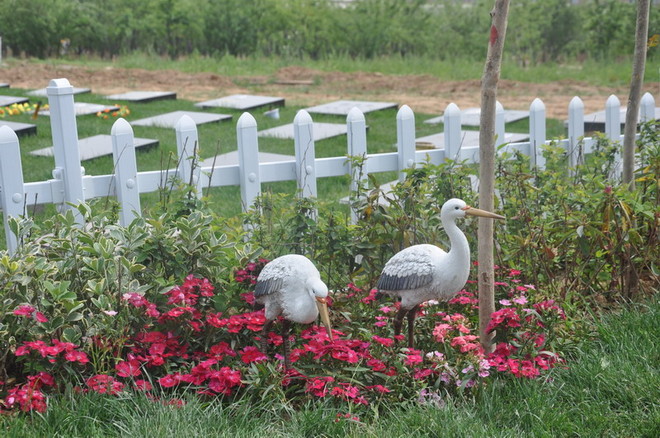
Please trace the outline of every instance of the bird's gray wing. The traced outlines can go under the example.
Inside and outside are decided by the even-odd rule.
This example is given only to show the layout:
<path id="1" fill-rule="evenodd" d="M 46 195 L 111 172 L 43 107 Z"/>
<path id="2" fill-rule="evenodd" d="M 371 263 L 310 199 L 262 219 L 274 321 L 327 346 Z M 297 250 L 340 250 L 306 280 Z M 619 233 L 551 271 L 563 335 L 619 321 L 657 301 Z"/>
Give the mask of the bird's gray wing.
<path id="1" fill-rule="evenodd" d="M 384 267 L 380 277 L 376 286 L 377 290 L 392 291 L 405 290 L 414 289 L 425 286 L 431 283 L 433 279 L 433 264 L 430 255 L 425 251 L 416 251 L 411 248 L 410 251 L 401 251 L 390 259 Z"/>
<path id="2" fill-rule="evenodd" d="M 255 286 L 254 296 L 258 297 L 271 294 L 278 291 L 282 288 L 283 284 L 283 278 L 266 278 L 264 279 L 258 279 Z"/>

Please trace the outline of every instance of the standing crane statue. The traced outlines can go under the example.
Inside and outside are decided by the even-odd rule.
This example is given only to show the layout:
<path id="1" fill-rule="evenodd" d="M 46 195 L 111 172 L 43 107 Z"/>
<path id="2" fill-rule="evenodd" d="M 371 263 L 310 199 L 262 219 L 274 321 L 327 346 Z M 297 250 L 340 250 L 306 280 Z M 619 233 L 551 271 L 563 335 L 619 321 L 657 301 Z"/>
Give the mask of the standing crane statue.
<path id="1" fill-rule="evenodd" d="M 470 267 L 470 250 L 467 239 L 456 223 L 457 219 L 470 215 L 496 219 L 505 219 L 503 216 L 468 206 L 462 199 L 449 199 L 441 208 L 441 221 L 452 245 L 448 253 L 436 246 L 429 244 L 420 244 L 409 247 L 395 254 L 384 266 L 376 287 L 380 293 L 400 298 L 401 305 L 394 321 L 395 336 L 400 334 L 403 319 L 407 314 L 408 324 L 408 345 L 411 349 L 414 345 L 413 326 L 415 317 L 420 304 L 429 300 L 447 301 L 455 296 L 463 287 L 468 279 Z"/>
<path id="2" fill-rule="evenodd" d="M 325 283 L 321 280 L 319 271 L 309 259 L 301 255 L 289 254 L 277 258 L 269 262 L 263 269 L 257 279 L 254 295 L 256 302 L 265 306 L 265 313 L 266 321 L 263 327 L 261 339 L 261 351 L 266 352 L 266 337 L 273 323 L 278 316 L 283 316 L 282 334 L 284 347 L 284 361 L 286 371 L 290 368 L 288 336 L 291 322 L 306 324 L 312 323 L 320 314 L 321 320 L 326 327 L 329 339 L 333 340 L 327 305 L 328 288 Z"/>

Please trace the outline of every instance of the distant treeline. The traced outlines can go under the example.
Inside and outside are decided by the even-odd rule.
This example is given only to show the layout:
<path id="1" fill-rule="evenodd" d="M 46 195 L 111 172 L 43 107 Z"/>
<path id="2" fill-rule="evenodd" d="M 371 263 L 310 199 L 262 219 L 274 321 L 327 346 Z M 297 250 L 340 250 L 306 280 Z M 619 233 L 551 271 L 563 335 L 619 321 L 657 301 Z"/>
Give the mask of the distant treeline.
<path id="1" fill-rule="evenodd" d="M 438 59 L 464 58 L 483 59 L 486 53 L 490 22 L 489 12 L 494 0 L 479 0 L 469 7 L 459 0 L 357 0 L 348 3 L 326 0 L 1 0 L 0 5 L 0 32 L 4 52 L 17 56 L 44 57 L 87 54 L 108 57 L 136 51 L 176 57 L 192 54 L 215 56 L 278 56 L 315 59 L 330 58 L 337 55 L 365 58 L 387 55 L 422 56 Z M 511 0 L 505 53 L 522 64 L 580 58 L 613 59 L 633 52 L 636 6 L 617 0 L 595 0 L 576 5 L 567 0 Z M 660 33 L 659 7 L 653 6 L 651 13 L 650 34 Z"/>

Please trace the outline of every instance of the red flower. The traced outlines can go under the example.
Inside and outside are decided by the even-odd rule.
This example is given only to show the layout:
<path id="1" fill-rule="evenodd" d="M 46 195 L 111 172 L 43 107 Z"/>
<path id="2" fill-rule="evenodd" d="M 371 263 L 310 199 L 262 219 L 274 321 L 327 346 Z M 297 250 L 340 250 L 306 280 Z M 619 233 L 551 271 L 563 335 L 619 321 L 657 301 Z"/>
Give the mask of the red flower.
<path id="1" fill-rule="evenodd" d="M 511 307 L 507 307 L 494 312 L 491 315 L 491 319 L 487 327 L 487 332 L 491 332 L 500 326 L 508 328 L 520 327 L 520 315 L 516 313 L 516 309 Z"/>
<path id="2" fill-rule="evenodd" d="M 208 386 L 211 390 L 224 395 L 231 395 L 233 388 L 241 385 L 241 375 L 240 371 L 231 369 L 230 367 L 222 367 L 221 369 L 210 373 L 210 381 Z"/>
<path id="3" fill-rule="evenodd" d="M 89 362 L 89 359 L 86 353 L 81 351 L 70 351 L 65 354 L 65 358 L 67 361 L 74 362 L 78 362 L 82 364 L 85 364 Z"/>
<path id="4" fill-rule="evenodd" d="M 412 366 L 423 363 L 423 359 L 419 350 L 412 349 L 408 349 L 408 353 L 404 362 L 405 365 Z"/>
<path id="5" fill-rule="evenodd" d="M 24 385 L 15 387 L 7 391 L 7 396 L 4 401 L 4 405 L 10 408 L 17 404 L 23 412 L 28 412 L 34 410 L 38 412 L 45 412 L 47 408 L 46 399 L 45 395 L 29 383 Z"/>
<path id="6" fill-rule="evenodd" d="M 362 298 L 360 301 L 365 304 L 369 304 L 375 301 L 378 290 L 374 288 L 375 289 L 371 289 L 368 295 L 368 296 Z M 349 284 L 349 288 L 351 285 L 353 284 Z M 359 288 L 358 291 L 360 291 Z"/>
<path id="7" fill-rule="evenodd" d="M 429 376 L 433 374 L 433 370 L 428 368 L 425 368 L 421 369 L 416 369 L 413 375 L 413 378 L 417 380 L 422 380 Z"/>
<path id="8" fill-rule="evenodd" d="M 394 340 L 390 338 L 385 338 L 377 336 L 373 336 L 372 339 L 376 342 L 387 347 L 392 347 L 390 346 L 394 345 Z"/>
<path id="9" fill-rule="evenodd" d="M 115 380 L 112 376 L 99 374 L 91 377 L 86 381 L 87 386 L 94 391 L 100 394 L 108 394 L 115 395 L 119 393 L 124 388 L 124 384 Z"/>
<path id="10" fill-rule="evenodd" d="M 137 359 L 131 359 L 120 362 L 115 365 L 115 369 L 117 370 L 117 375 L 121 377 L 133 377 L 141 375 L 140 363 Z"/>
<path id="11" fill-rule="evenodd" d="M 256 347 L 252 346 L 247 346 L 240 352 L 242 361 L 247 364 L 257 362 L 263 361 L 269 358 Z"/>
<path id="12" fill-rule="evenodd" d="M 139 380 L 135 380 L 134 385 L 137 390 L 144 391 L 149 391 L 153 389 L 153 388 L 152 384 L 148 381 L 141 379 L 137 379 Z"/>
<path id="13" fill-rule="evenodd" d="M 180 379 L 180 375 L 179 373 L 175 373 L 173 374 L 169 374 L 165 376 L 160 378 L 158 381 L 161 386 L 165 388 L 169 388 L 175 386 L 179 383 Z"/>
<path id="14" fill-rule="evenodd" d="M 306 385 L 305 392 L 310 393 L 315 396 L 320 397 L 324 397 L 327 395 L 328 391 L 327 387 L 329 383 L 334 382 L 334 378 L 329 376 L 324 377 L 316 377 L 308 380 Z"/>
<path id="15" fill-rule="evenodd" d="M 365 389 L 372 390 L 379 393 L 383 394 L 393 392 L 390 389 L 382 385 L 371 385 L 373 386 L 369 386 L 365 387 Z"/>

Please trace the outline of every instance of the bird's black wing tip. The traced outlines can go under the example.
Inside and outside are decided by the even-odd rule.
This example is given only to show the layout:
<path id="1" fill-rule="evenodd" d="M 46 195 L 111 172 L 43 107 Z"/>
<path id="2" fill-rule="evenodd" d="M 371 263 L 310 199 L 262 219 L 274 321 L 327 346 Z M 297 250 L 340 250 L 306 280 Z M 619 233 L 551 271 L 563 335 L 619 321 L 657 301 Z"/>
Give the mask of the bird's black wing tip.
<path id="1" fill-rule="evenodd" d="M 282 279 L 267 279 L 265 280 L 257 280 L 255 287 L 254 296 L 258 297 L 270 294 L 280 289 L 282 285 Z"/>
<path id="2" fill-rule="evenodd" d="M 377 283 L 376 288 L 379 290 L 389 290 L 393 291 L 402 290 L 414 289 L 428 285 L 432 281 L 433 277 L 429 274 L 425 275 L 420 275 L 412 274 L 414 275 L 401 276 L 382 274 Z"/>

